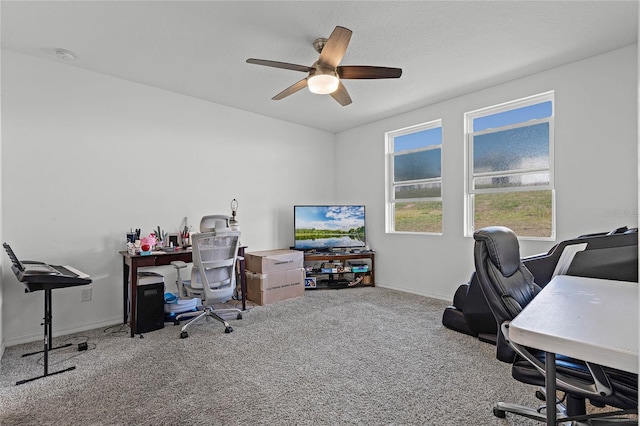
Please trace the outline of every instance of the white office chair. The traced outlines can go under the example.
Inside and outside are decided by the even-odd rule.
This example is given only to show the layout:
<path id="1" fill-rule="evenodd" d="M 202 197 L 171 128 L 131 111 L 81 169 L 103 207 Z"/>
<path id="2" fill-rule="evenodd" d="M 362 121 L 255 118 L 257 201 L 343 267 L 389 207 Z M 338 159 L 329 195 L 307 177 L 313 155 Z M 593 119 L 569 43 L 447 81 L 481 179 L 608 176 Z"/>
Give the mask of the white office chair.
<path id="1" fill-rule="evenodd" d="M 222 232 L 230 232 L 230 221 L 231 217 L 226 215 L 208 215 L 202 217 L 200 223 L 200 232 L 210 232 L 215 231 L 219 233 Z"/>
<path id="2" fill-rule="evenodd" d="M 227 233 L 231 231 L 230 224 L 231 217 L 223 214 L 215 214 L 211 215 L 202 216 L 199 226 L 199 233 L 210 232 L 215 232 L 218 234 Z M 189 265 L 193 265 L 182 261 L 172 261 L 171 264 L 176 269 L 177 275 L 176 284 L 179 300 L 191 299 L 182 285 L 181 271 L 185 270 Z M 178 314 L 174 319 L 174 324 L 179 325 L 182 320 L 195 317 L 200 315 L 200 312 L 189 311 Z M 197 233 L 192 233 L 191 237 L 193 240 L 193 236 Z"/>
<path id="3" fill-rule="evenodd" d="M 234 231 L 239 232 L 238 224 L 234 216 L 230 216 L 219 214 L 212 215 L 207 215 L 202 217 L 200 222 L 199 229 L 200 232 L 215 232 L 218 234 L 225 232 L 230 232 Z M 237 286 L 234 296 L 237 299 L 241 299 L 240 290 Z M 237 261 L 242 261 L 244 257 L 238 256 Z M 239 269 L 237 272 L 240 273 Z"/>
<path id="4" fill-rule="evenodd" d="M 211 317 L 223 323 L 225 327 L 225 333 L 231 333 L 233 329 L 226 320 L 218 314 L 235 312 L 237 320 L 242 318 L 242 312 L 239 308 L 214 309 L 213 305 L 224 303 L 232 299 L 236 286 L 236 264 L 240 233 L 233 231 L 195 233 L 192 240 L 193 260 L 193 266 L 190 280 L 184 280 L 178 278 L 179 284 L 179 295 L 189 297 L 199 297 L 202 301 L 202 311 L 182 327 L 180 338 L 188 338 L 187 328 L 202 318 Z M 187 316 L 193 316 L 193 312 L 176 316 L 176 322 Z M 178 277 L 180 274 L 180 268 L 178 268 Z"/>

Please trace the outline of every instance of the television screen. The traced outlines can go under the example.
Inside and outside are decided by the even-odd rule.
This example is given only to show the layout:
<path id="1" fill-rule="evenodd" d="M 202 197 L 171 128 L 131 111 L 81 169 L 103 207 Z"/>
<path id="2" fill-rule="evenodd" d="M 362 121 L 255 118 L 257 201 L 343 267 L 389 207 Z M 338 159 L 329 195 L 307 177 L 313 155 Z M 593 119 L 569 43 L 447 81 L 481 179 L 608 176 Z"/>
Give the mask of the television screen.
<path id="1" fill-rule="evenodd" d="M 302 250 L 328 250 L 334 248 L 352 248 L 365 246 L 365 207 L 361 205 L 318 205 L 314 206 L 294 206 L 294 231 L 295 239 L 294 248 Z"/>

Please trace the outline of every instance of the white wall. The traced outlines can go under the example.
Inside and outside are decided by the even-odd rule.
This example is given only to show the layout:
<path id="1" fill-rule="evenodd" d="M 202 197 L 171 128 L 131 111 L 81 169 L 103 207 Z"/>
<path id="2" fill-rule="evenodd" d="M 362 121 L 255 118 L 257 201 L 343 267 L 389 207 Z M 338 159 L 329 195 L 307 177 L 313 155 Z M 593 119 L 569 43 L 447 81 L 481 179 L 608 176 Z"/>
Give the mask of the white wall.
<path id="1" fill-rule="evenodd" d="M 93 275 L 93 301 L 80 303 L 80 288 L 54 291 L 54 336 L 121 322 L 121 258 L 116 252 L 123 248 L 124 232 L 131 227 L 142 227 L 146 233 L 159 224 L 168 231 L 177 230 L 186 215 L 194 225 L 203 214 L 228 212 L 231 198 L 238 198 L 243 242 L 253 250 L 290 246 L 292 239 L 293 204 L 335 202 L 366 204 L 368 237 L 376 253 L 376 280 L 379 285 L 450 300 L 458 285 L 467 280 L 473 269 L 473 239 L 462 236 L 464 160 L 463 114 L 467 111 L 549 90 L 556 90 L 555 150 L 558 241 L 584 233 L 608 230 L 622 225 L 637 226 L 638 191 L 637 178 L 637 46 L 633 46 L 483 90 L 334 135 L 124 81 L 12 52 L 2 51 L 2 222 L 3 238 L 23 257 L 73 265 Z M 444 235 L 438 236 L 384 234 L 384 132 L 442 117 L 443 123 Z M 6 345 L 41 339 L 42 293 L 26 294 L 7 267 L 2 276 L 3 313 L 1 327 Z M 337 176 L 334 183 L 299 171 L 311 158 L 327 158 L 327 150 L 336 153 L 335 168 L 324 176 Z M 554 242 L 521 241 L 523 256 L 548 250 Z"/>
<path id="2" fill-rule="evenodd" d="M 332 202 L 335 196 L 334 185 L 307 172 L 309 159 L 333 157 L 335 138 L 333 134 L 210 103 L 10 51 L 2 51 L 2 196 L 4 241 L 10 242 L 18 257 L 74 266 L 92 275 L 92 301 L 80 302 L 81 287 L 53 291 L 54 336 L 122 321 L 122 261 L 118 251 L 123 250 L 126 230 L 139 227 L 146 235 L 159 225 L 168 232 L 178 232 L 185 216 L 196 228 L 201 215 L 219 213 L 230 214 L 230 202 L 234 197 L 239 201 L 238 218 L 243 235 L 242 242 L 252 250 L 288 247 L 293 243 L 293 204 Z M 43 292 L 26 294 L 8 267 L 3 272 L 2 327 L 6 345 L 42 339 Z M 332 161 L 322 165 L 332 177 Z"/>
<path id="3" fill-rule="evenodd" d="M 5 263 L 4 258 L 0 258 L 0 360 L 4 354 L 5 346 L 3 324 L 2 318 L 3 294 L 2 290 L 4 286 L 2 272 L 5 268 L 4 267 Z M 1 132 L 2 126 L 2 92 L 1 94 L 2 87 L 1 80 L 2 72 L 0 66 L 0 166 L 1 168 L 2 150 L 2 136 Z M 3 235 L 2 228 L 2 177 L 0 172 L 0 238 L 1 240 Z M 2 62 L 2 53 L 0 50 L 0 65 Z"/>
<path id="4" fill-rule="evenodd" d="M 376 281 L 379 285 L 451 301 L 457 285 L 467 281 L 473 270 L 473 238 L 463 236 L 464 170 L 464 151 L 463 114 L 468 111 L 555 89 L 555 178 L 557 194 L 557 242 L 586 233 L 606 231 L 625 225 L 636 228 L 638 222 L 637 87 L 637 47 L 635 45 L 462 96 L 378 122 L 343 132 L 337 135 L 338 156 L 336 166 L 338 201 L 364 203 L 367 208 L 367 232 L 372 248 L 376 249 Z M 439 118 L 443 119 L 443 191 L 444 231 L 442 236 L 384 234 L 384 219 L 385 181 L 384 132 L 393 130 Z M 522 256 L 546 252 L 555 242 L 524 241 L 520 242 Z"/>

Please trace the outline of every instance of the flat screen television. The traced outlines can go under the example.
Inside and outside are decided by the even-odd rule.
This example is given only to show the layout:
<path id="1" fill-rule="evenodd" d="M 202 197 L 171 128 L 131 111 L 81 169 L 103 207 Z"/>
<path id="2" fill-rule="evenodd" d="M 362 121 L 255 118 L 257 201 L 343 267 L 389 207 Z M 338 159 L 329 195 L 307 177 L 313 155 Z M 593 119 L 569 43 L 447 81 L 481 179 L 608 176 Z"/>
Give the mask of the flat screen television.
<path id="1" fill-rule="evenodd" d="M 309 250 L 328 251 L 332 249 L 361 248 L 366 245 L 365 222 L 365 206 L 361 205 L 295 205 L 294 210 L 294 248 L 300 250 Z"/>

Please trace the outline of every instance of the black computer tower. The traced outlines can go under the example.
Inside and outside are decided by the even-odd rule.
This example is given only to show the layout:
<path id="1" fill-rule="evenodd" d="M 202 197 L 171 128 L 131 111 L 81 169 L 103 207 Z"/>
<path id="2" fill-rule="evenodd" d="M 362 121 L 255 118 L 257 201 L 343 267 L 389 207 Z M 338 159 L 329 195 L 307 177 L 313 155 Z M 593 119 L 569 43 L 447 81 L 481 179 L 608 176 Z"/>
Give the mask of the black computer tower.
<path id="1" fill-rule="evenodd" d="M 137 333 L 144 333 L 160 329 L 164 327 L 164 280 L 161 274 L 148 273 L 140 273 L 137 287 L 136 318 L 137 316 L 136 327 Z"/>

